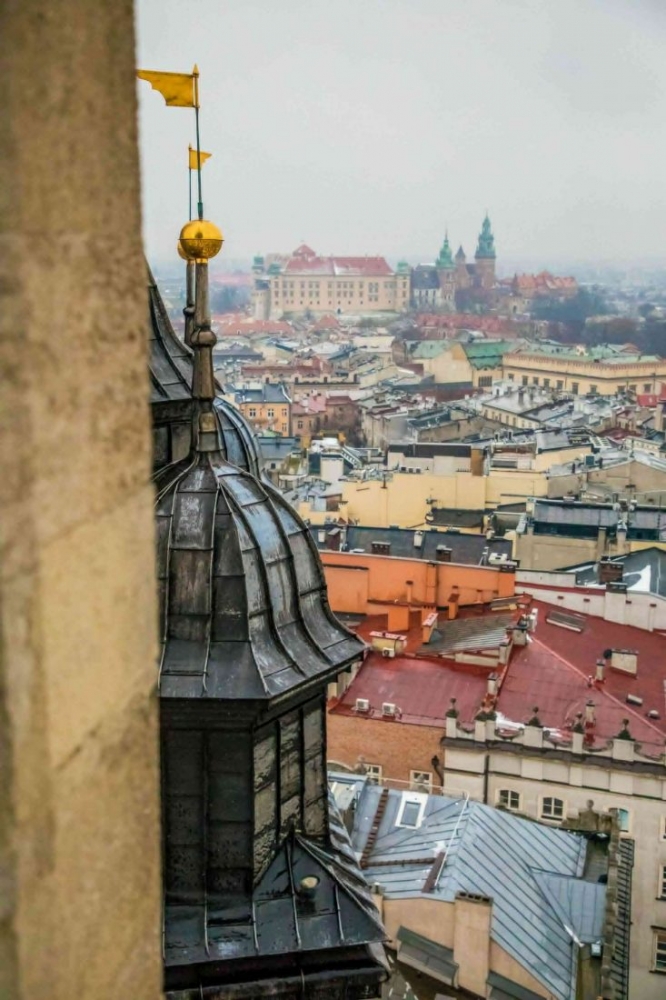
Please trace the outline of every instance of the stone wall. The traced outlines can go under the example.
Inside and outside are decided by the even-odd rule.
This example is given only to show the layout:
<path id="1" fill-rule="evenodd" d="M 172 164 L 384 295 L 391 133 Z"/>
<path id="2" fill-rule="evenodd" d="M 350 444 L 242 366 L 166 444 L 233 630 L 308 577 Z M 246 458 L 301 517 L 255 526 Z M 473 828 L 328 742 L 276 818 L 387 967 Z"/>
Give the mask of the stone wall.
<path id="1" fill-rule="evenodd" d="M 0 6 L 0 68 L 4 106 L 0 126 L 0 355 L 2 370 L 0 433 L 0 921 L 0 995 L 7 1000 L 134 997 L 158 997 L 160 989 L 159 799 L 155 684 L 156 628 L 147 361 L 146 281 L 141 248 L 135 94 L 133 6 L 131 0 L 8 0 Z"/>

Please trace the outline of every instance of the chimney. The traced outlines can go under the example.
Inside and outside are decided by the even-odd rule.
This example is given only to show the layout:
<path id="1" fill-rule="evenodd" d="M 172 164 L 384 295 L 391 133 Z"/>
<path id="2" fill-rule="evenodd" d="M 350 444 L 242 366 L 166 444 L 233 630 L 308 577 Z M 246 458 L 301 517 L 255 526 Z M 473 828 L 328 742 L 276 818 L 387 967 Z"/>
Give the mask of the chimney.
<path id="1" fill-rule="evenodd" d="M 407 603 L 411 605 L 413 596 L 413 580 L 406 580 L 406 599 Z"/>
<path id="2" fill-rule="evenodd" d="M 584 717 L 585 719 L 585 729 L 593 729 L 596 725 L 596 718 L 595 703 L 591 700 L 586 701 Z"/>
<path id="3" fill-rule="evenodd" d="M 604 684 L 604 679 L 605 663 L 604 659 L 599 658 L 596 662 L 595 679 L 598 684 Z"/>
<path id="4" fill-rule="evenodd" d="M 609 557 L 603 557 L 598 561 L 597 574 L 598 584 L 605 585 L 612 583 L 621 583 L 623 579 L 623 563 L 614 560 Z"/>
<path id="5" fill-rule="evenodd" d="M 451 558 L 452 552 L 451 548 L 444 545 L 438 545 L 436 549 L 436 562 L 451 562 Z"/>
<path id="6" fill-rule="evenodd" d="M 498 689 L 498 676 L 494 671 L 488 676 L 487 683 L 487 693 L 489 696 L 496 697 Z"/>

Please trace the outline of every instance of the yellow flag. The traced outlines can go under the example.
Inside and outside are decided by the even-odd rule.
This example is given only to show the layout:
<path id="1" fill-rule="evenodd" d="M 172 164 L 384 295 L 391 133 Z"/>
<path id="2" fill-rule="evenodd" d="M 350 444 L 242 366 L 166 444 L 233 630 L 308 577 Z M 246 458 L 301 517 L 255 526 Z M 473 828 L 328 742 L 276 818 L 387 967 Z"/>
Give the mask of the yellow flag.
<path id="1" fill-rule="evenodd" d="M 194 170 L 198 169 L 197 156 L 197 151 L 191 147 L 189 147 L 189 169 Z M 211 153 L 200 151 L 200 161 L 202 166 L 212 155 Z"/>
<path id="2" fill-rule="evenodd" d="M 188 74 L 169 72 L 137 70 L 137 77 L 149 82 L 153 88 L 162 94 L 168 106 L 177 107 L 189 107 L 193 108 L 198 106 L 198 100 L 197 89 L 195 85 L 195 74 Z"/>

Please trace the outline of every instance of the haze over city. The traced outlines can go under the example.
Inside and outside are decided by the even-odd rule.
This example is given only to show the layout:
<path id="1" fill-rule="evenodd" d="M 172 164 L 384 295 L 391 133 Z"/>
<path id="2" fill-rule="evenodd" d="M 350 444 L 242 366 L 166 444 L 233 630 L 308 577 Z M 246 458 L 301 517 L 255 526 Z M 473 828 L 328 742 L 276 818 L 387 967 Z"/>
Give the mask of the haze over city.
<path id="1" fill-rule="evenodd" d="M 503 262 L 508 266 L 554 266 L 575 261 L 654 261 L 662 256 L 666 206 L 661 192 L 666 169 L 664 122 L 666 6 L 658 0 L 560 0 L 556 3 L 522 0 L 478 0 L 473 5 L 441 0 L 291 0 L 287 3 L 142 0 L 137 4 L 138 64 L 144 68 L 189 71 L 196 61 L 201 72 L 202 148 L 214 154 L 204 171 L 205 213 L 221 222 L 226 235 L 225 260 L 243 260 L 260 251 L 290 250 L 303 239 L 322 253 L 381 253 L 414 261 L 432 259 L 447 225 L 452 243 L 471 252 L 486 208 L 490 211 Z M 168 260 L 187 209 L 186 146 L 194 140 L 192 116 L 185 111 L 166 112 L 162 96 L 142 85 L 139 90 L 144 226 L 148 255 L 156 262 Z"/>

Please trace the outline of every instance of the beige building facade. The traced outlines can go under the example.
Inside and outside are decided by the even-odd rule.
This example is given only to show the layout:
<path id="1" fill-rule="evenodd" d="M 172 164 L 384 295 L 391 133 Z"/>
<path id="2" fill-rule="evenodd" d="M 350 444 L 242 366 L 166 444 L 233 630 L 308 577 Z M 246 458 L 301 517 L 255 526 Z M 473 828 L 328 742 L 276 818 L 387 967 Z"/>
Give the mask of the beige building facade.
<path id="1" fill-rule="evenodd" d="M 133 3 L 29 0 L 0 7 L 0 57 L 4 97 L 0 136 L 0 314 L 3 381 L 0 440 L 3 474 L 0 489 L 0 907 L 0 994 L 4 1000 L 113 1000 L 120 996 L 157 1000 L 161 993 L 159 778 L 155 688 L 157 647 L 149 399 L 146 271 L 142 254 L 136 117 Z"/>
<path id="2" fill-rule="evenodd" d="M 564 357 L 548 354 L 522 352 L 504 355 L 501 377 L 525 386 L 532 385 L 580 395 L 591 393 L 603 395 L 613 395 L 624 388 L 636 393 L 653 393 L 659 390 L 662 382 L 666 380 L 666 361 L 661 359 L 627 361 L 623 363 L 593 360 L 583 355 L 579 358 L 569 356 Z"/>

